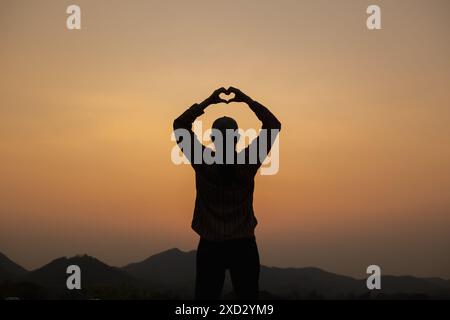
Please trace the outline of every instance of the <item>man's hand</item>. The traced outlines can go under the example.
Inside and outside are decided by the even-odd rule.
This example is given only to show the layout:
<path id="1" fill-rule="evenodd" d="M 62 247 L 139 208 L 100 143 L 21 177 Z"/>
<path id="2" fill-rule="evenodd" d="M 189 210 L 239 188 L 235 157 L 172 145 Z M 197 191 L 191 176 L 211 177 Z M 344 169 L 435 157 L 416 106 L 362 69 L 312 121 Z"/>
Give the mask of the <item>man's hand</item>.
<path id="1" fill-rule="evenodd" d="M 245 94 L 240 90 L 234 87 L 229 87 L 228 91 L 227 89 L 227 94 L 234 93 L 235 96 L 231 99 L 227 101 L 227 103 L 236 102 L 243 102 L 248 104 L 252 102 L 253 101 L 250 97 Z"/>
<path id="2" fill-rule="evenodd" d="M 225 93 L 223 94 L 228 94 L 228 90 L 227 90 L 223 87 L 221 87 L 213 92 L 210 97 L 209 97 L 201 104 L 204 104 L 206 106 L 213 104 L 223 103 L 227 103 L 227 101 L 221 98 L 220 95 L 220 94 Z"/>

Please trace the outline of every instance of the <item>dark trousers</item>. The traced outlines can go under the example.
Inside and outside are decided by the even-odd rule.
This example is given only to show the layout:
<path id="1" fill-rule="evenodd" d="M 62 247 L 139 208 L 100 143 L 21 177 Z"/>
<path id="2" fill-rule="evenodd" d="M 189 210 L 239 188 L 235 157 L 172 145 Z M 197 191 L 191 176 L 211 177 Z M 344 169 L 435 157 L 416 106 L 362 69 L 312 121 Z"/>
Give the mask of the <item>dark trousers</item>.
<path id="1" fill-rule="evenodd" d="M 260 263 L 258 250 L 255 237 L 220 241 L 209 241 L 204 239 L 200 239 L 197 252 L 196 263 L 196 282 L 195 295 L 196 299 L 205 300 L 215 300 L 220 298 L 224 282 L 225 274 L 225 270 L 229 270 L 234 291 L 237 299 L 258 299 L 259 287 L 258 283 L 259 281 Z"/>

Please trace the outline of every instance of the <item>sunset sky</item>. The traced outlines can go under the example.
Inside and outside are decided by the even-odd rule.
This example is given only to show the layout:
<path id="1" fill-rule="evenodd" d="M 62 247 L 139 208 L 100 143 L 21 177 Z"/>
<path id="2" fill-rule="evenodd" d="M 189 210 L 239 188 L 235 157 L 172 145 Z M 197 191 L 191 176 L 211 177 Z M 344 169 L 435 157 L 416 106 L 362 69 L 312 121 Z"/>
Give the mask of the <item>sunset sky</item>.
<path id="1" fill-rule="evenodd" d="M 195 197 L 194 172 L 189 166 L 175 166 L 170 159 L 172 121 L 193 103 L 200 102 L 219 86 L 235 86 L 271 109 L 283 124 L 280 140 L 280 171 L 276 176 L 257 176 L 254 205 L 259 224 L 256 230 L 262 264 L 284 267 L 316 266 L 332 272 L 364 278 L 367 265 L 378 264 L 384 274 L 450 277 L 450 2 L 446 0 L 355 0 L 337 1 L 317 0 L 173 1 L 63 0 L 46 1 L 0 0 L 0 251 L 28 269 L 38 268 L 56 257 L 87 253 L 111 265 L 122 266 L 175 246 L 187 251 L 196 248 L 198 237 L 190 228 Z M 259 128 L 260 123 L 245 104 L 212 105 L 202 118 L 205 128 L 221 115 L 233 116 L 243 128 Z M 66 7 L 72 3 L 82 7 L 82 31 L 66 30 Z M 370 31 L 366 28 L 367 5 L 378 4 L 382 10 L 382 30 Z"/>

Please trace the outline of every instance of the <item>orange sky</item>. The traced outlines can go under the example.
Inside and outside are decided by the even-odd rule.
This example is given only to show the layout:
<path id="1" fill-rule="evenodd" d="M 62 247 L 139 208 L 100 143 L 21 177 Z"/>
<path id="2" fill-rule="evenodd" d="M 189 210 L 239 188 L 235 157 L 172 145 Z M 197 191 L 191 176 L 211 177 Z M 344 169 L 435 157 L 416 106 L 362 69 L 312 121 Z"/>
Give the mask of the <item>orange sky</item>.
<path id="1" fill-rule="evenodd" d="M 195 194 L 193 169 L 171 164 L 171 121 L 189 106 L 204 99 L 217 87 L 235 85 L 271 109 L 284 124 L 280 140 L 280 172 L 274 176 L 257 176 L 254 207 L 259 223 L 257 231 L 262 264 L 282 266 L 316 266 L 335 272 L 362 277 L 368 264 L 380 264 L 384 273 L 450 277 L 450 90 L 450 42 L 450 5 L 447 0 L 419 1 L 260 1 L 75 1 L 82 9 L 82 31 L 67 31 L 65 9 L 72 1 L 31 1 L 3 0 L 0 9 L 0 251 L 27 268 L 35 268 L 58 256 L 87 252 L 110 264 L 122 265 L 175 246 L 185 250 L 195 248 L 198 238 L 190 228 Z M 212 106 L 202 118 L 207 126 L 220 115 L 233 115 L 244 129 L 260 125 L 245 105 Z M 382 6 L 383 30 L 372 32 L 365 29 L 366 7 L 374 2 Z"/>

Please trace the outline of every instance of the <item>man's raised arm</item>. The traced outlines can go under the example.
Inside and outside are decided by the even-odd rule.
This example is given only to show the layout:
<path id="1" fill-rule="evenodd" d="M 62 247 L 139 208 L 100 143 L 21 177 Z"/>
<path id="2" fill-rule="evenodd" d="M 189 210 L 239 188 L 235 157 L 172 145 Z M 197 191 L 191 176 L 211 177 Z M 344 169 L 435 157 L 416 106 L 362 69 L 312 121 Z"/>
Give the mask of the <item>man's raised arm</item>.
<path id="1" fill-rule="evenodd" d="M 257 138 L 251 144 L 246 150 L 252 150 L 252 145 L 255 145 L 258 149 L 258 155 L 260 155 L 259 149 L 262 147 L 261 143 L 266 141 L 264 152 L 266 157 L 268 153 L 269 153 L 281 128 L 281 123 L 270 110 L 258 102 L 254 100 L 245 94 L 240 90 L 231 86 L 228 91 L 236 94 L 234 98 L 227 102 L 242 102 L 246 103 L 249 107 L 255 114 L 262 123 L 262 130 Z M 261 164 L 265 157 L 258 157 L 258 163 Z"/>
<path id="2" fill-rule="evenodd" d="M 180 129 L 184 129 L 192 131 L 192 124 L 196 119 L 198 117 L 202 115 L 207 107 L 213 104 L 217 104 L 222 102 L 226 103 L 227 101 L 219 97 L 221 93 L 227 93 L 226 89 L 222 87 L 214 91 L 211 96 L 206 99 L 202 102 L 198 104 L 193 105 L 177 118 L 174 121 L 173 126 L 174 130 Z"/>
<path id="3" fill-rule="evenodd" d="M 204 113 L 204 111 L 209 105 L 225 102 L 219 95 L 228 91 L 223 87 L 214 91 L 212 95 L 199 104 L 194 104 L 173 121 L 173 125 L 174 133 L 177 143 L 189 161 L 194 165 L 194 159 L 193 155 L 195 150 L 203 151 L 204 147 L 196 137 L 192 129 L 192 125 L 195 120 Z M 191 141 L 186 141 L 185 139 L 189 139 Z"/>

